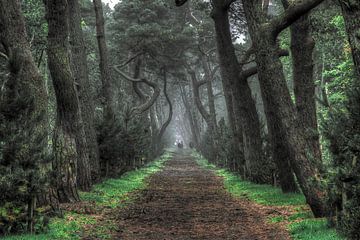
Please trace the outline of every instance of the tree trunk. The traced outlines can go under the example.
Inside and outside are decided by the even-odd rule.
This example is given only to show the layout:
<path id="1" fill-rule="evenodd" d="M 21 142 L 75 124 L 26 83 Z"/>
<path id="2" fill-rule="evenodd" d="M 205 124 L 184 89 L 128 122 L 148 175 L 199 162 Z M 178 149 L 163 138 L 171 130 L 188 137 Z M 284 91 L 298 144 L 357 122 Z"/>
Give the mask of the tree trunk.
<path id="1" fill-rule="evenodd" d="M 314 70 L 313 52 L 315 45 L 315 43 L 310 33 L 310 22 L 307 14 L 305 15 L 296 22 L 292 24 L 290 28 L 291 32 L 291 47 L 293 71 L 294 92 L 296 101 L 296 107 L 300 121 L 304 124 L 304 130 L 308 138 L 309 145 L 313 152 L 314 159 L 315 159 L 321 162 L 322 156 L 320 146 L 320 138 L 318 128 L 316 106 L 315 93 Z"/>
<path id="2" fill-rule="evenodd" d="M 236 117 L 241 120 L 241 128 L 243 131 L 244 157 L 245 157 L 246 170 L 249 180 L 260 183 L 266 182 L 260 172 L 264 158 L 262 150 L 262 141 L 260 131 L 260 124 L 256 109 L 255 102 L 252 97 L 250 88 L 247 82 L 247 78 L 240 78 L 240 65 L 235 54 L 235 51 L 232 42 L 227 8 L 223 6 L 223 1 L 214 1 L 214 8 L 212 13 L 212 17 L 215 23 L 216 36 L 219 60 L 220 62 L 220 70 L 223 81 L 226 81 L 224 90 L 231 88 L 234 102 L 234 110 Z"/>
<path id="3" fill-rule="evenodd" d="M 48 56 L 48 63 L 55 91 L 57 106 L 57 114 L 53 140 L 53 147 L 54 155 L 53 168 L 55 175 L 55 187 L 58 198 L 60 202 L 74 202 L 79 201 L 79 196 L 77 190 L 77 168 L 86 164 L 89 159 L 85 159 L 84 150 L 77 151 L 79 130 L 82 129 L 81 122 L 79 104 L 77 93 L 75 88 L 74 79 L 71 72 L 68 51 L 68 37 L 69 33 L 68 16 L 68 6 L 66 0 L 47 0 L 46 5 L 48 28 L 48 46 L 47 50 Z M 85 171 L 89 168 L 85 166 L 83 169 Z M 86 175 L 90 176 L 90 172 Z"/>
<path id="4" fill-rule="evenodd" d="M 216 130 L 216 123 L 214 123 L 212 117 L 208 111 L 205 108 L 201 100 L 199 89 L 201 85 L 206 84 L 208 80 L 198 82 L 195 71 L 194 71 L 190 69 L 189 74 L 191 78 L 192 83 L 193 97 L 194 102 L 201 115 L 205 121 L 207 125 L 207 130 L 210 137 L 211 145 L 210 150 L 211 148 L 211 153 L 208 153 L 209 161 L 214 162 L 217 160 L 218 153 L 216 149 L 217 149 L 217 146 L 215 142 Z"/>
<path id="5" fill-rule="evenodd" d="M 149 110 L 150 123 L 151 135 L 151 147 L 153 152 L 153 156 L 155 157 L 157 156 L 157 152 L 158 146 L 157 139 L 159 131 L 156 121 L 156 115 L 155 106 L 152 106 Z"/>
<path id="6" fill-rule="evenodd" d="M 342 13 L 345 20 L 347 35 L 348 33 L 348 38 L 352 52 L 353 60 L 355 65 L 355 69 L 357 76 L 358 81 L 360 81 L 360 2 L 356 0 L 342 0 L 338 2 L 340 2 L 342 10 Z"/>
<path id="7" fill-rule="evenodd" d="M 245 165 L 244 159 L 243 146 L 243 135 L 242 128 L 240 123 L 241 119 L 236 119 L 235 114 L 235 105 L 231 86 L 227 80 L 228 79 L 222 78 L 222 83 L 225 99 L 225 103 L 226 103 L 229 126 L 231 130 L 233 138 L 232 139 L 234 147 L 235 152 L 234 155 L 235 159 L 233 161 L 231 168 L 233 171 L 237 171 L 239 172 L 244 176 L 243 166 Z"/>
<path id="8" fill-rule="evenodd" d="M 196 120 L 195 119 L 187 94 L 187 93 L 182 85 L 180 85 L 180 87 L 181 97 L 186 110 L 186 114 L 188 118 L 189 123 L 192 136 L 192 140 L 195 146 L 195 148 L 198 148 L 199 144 L 199 133 Z"/>
<path id="9" fill-rule="evenodd" d="M 205 75 L 206 82 L 206 86 L 208 102 L 210 118 L 214 126 L 217 126 L 216 114 L 215 103 L 214 95 L 212 86 L 213 76 L 211 73 L 211 71 L 207 61 L 206 62 L 205 56 L 201 55 L 201 60 L 203 67 Z"/>
<path id="10" fill-rule="evenodd" d="M 156 144 L 159 146 L 157 148 L 158 150 L 157 154 L 160 154 L 159 150 L 161 150 L 163 146 L 162 143 L 162 138 L 164 134 L 172 119 L 173 115 L 173 106 L 167 91 L 167 78 L 166 69 L 163 69 L 163 75 L 164 85 L 163 92 L 167 102 L 169 105 L 169 112 L 168 117 L 161 127 L 156 140 Z"/>
<path id="11" fill-rule="evenodd" d="M 94 123 L 94 103 L 92 97 L 91 85 L 89 79 L 88 74 L 87 59 L 84 39 L 81 27 L 81 20 L 79 0 L 69 0 L 69 13 L 70 37 L 72 70 L 74 74 L 75 82 L 78 86 L 79 100 L 81 108 L 81 114 L 83 121 L 87 144 L 86 149 L 89 156 L 91 169 L 91 174 L 93 182 L 97 182 L 100 176 L 99 151 Z"/>
<path id="12" fill-rule="evenodd" d="M 96 25 L 97 39 L 99 51 L 100 63 L 99 63 L 102 85 L 102 89 L 104 105 L 104 109 L 103 113 L 104 117 L 104 120 L 108 120 L 111 121 L 115 119 L 115 115 L 113 105 L 113 95 L 111 78 L 107 45 L 106 46 L 105 29 L 105 22 L 103 13 L 102 0 L 93 0 L 94 7 L 96 16 Z"/>
<path id="13" fill-rule="evenodd" d="M 303 123 L 297 117 L 297 112 L 290 96 L 284 76 L 281 62 L 278 55 L 277 36 L 281 31 L 295 21 L 302 15 L 307 13 L 311 8 L 316 6 L 316 1 L 302 1 L 295 5 L 289 10 L 277 18 L 268 23 L 261 10 L 261 6 L 246 0 L 243 4 L 249 28 L 249 32 L 255 47 L 255 52 L 258 69 L 261 90 L 264 100 L 266 116 L 271 134 L 276 134 L 277 130 L 281 132 L 289 150 L 294 156 L 291 160 L 292 167 L 307 201 L 316 217 L 323 216 L 327 214 L 325 203 L 326 195 L 321 183 L 321 176 L 316 164 L 312 164 L 314 160 L 306 141 L 306 137 L 303 131 Z"/>

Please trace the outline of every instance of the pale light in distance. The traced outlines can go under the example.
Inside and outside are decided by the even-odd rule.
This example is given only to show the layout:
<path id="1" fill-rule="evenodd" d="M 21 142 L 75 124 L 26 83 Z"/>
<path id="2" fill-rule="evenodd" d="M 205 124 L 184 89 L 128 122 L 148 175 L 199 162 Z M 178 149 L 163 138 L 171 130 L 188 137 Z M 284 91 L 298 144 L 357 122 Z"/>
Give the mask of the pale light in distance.
<path id="1" fill-rule="evenodd" d="M 108 4 L 109 4 L 109 6 L 113 9 L 115 5 L 119 2 L 121 1 L 119 0 L 102 0 L 103 3 Z"/>

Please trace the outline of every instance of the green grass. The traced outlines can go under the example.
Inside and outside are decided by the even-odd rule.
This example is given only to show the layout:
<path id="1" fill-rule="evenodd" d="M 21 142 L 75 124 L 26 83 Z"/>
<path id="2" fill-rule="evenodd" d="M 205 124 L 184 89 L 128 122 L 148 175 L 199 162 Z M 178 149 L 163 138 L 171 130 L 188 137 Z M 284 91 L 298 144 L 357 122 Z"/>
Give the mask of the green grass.
<path id="1" fill-rule="evenodd" d="M 113 208 L 122 207 L 130 202 L 132 200 L 128 193 L 143 189 L 148 185 L 146 179 L 153 174 L 162 169 L 164 162 L 170 159 L 172 155 L 169 150 L 157 160 L 140 169 L 129 172 L 117 179 L 108 179 L 101 183 L 94 186 L 92 192 L 81 192 L 80 195 L 82 200 L 95 202 L 97 208 Z M 59 239 L 64 240 L 71 239 L 80 239 L 83 235 L 83 225 L 92 226 L 92 234 L 97 239 L 110 239 L 109 230 L 117 228 L 112 221 L 106 221 L 106 223 L 99 224 L 94 216 L 85 214 L 79 214 L 71 212 L 66 212 L 64 218 L 55 218 L 50 221 L 48 232 L 46 234 L 32 235 L 21 235 L 4 237 L 3 240 L 42 240 Z"/>
<path id="2" fill-rule="evenodd" d="M 338 233 L 333 228 L 329 228 L 328 225 L 327 220 L 323 219 L 305 219 L 303 220 L 298 222 L 294 222 L 290 224 L 289 229 L 293 237 L 293 239 L 298 240 L 338 240 L 345 239 L 338 235 Z"/>
<path id="3" fill-rule="evenodd" d="M 238 176 L 224 169 L 218 168 L 215 165 L 211 164 L 197 152 L 193 152 L 193 156 L 196 160 L 198 164 L 204 168 L 212 170 L 219 176 L 223 177 L 224 185 L 228 192 L 229 192 L 234 196 L 248 199 L 262 205 L 273 206 L 292 206 L 297 212 L 288 217 L 284 216 L 276 216 L 269 219 L 269 223 L 277 223 L 287 221 L 289 231 L 291 234 L 293 239 L 298 240 L 342 240 L 346 239 L 338 235 L 334 229 L 328 227 L 326 219 L 314 219 L 312 214 L 306 206 L 304 196 L 301 194 L 284 194 L 279 188 L 269 185 L 264 185 L 256 184 L 243 180 Z"/>
<path id="4" fill-rule="evenodd" d="M 193 153 L 193 155 L 197 160 L 198 164 L 203 167 L 214 170 L 218 176 L 224 177 L 224 185 L 227 190 L 232 194 L 237 197 L 244 197 L 263 205 L 275 206 L 290 205 L 300 205 L 305 204 L 305 197 L 301 194 L 293 193 L 287 194 L 283 194 L 279 188 L 269 185 L 255 184 L 247 181 L 243 181 L 240 176 L 238 176 L 224 169 L 218 169 L 215 165 L 211 164 L 205 159 L 197 153 Z"/>

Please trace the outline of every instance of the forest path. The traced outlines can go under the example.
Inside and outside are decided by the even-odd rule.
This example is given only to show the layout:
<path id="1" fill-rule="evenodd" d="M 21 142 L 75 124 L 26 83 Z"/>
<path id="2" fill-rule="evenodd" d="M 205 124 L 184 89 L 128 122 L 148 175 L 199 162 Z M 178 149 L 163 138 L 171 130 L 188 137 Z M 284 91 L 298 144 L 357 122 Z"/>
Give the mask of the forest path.
<path id="1" fill-rule="evenodd" d="M 125 208 L 116 213 L 120 231 L 114 239 L 135 240 L 150 240 L 154 239 L 158 240 L 179 239 L 183 240 L 192 239 L 203 239 L 220 240 L 229 239 L 246 240 L 269 239 L 280 240 L 291 239 L 285 229 L 266 222 L 266 214 L 262 213 L 257 205 L 245 199 L 235 199 L 224 188 L 222 178 L 215 175 L 212 171 L 201 168 L 186 150 L 175 153 L 173 158 L 165 163 L 164 169 L 150 177 L 148 187 L 140 192 L 136 200 Z"/>

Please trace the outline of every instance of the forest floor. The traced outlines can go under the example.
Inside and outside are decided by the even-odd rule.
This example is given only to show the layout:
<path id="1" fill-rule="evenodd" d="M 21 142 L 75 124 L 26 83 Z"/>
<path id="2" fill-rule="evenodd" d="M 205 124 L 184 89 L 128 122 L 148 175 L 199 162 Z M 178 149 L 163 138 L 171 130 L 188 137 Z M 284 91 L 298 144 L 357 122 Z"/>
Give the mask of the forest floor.
<path id="1" fill-rule="evenodd" d="M 113 213 L 113 217 L 117 218 L 119 232 L 114 235 L 115 239 L 139 240 L 181 239 L 222 239 L 241 239 L 245 240 L 270 239 L 283 240 L 290 239 L 289 234 L 281 224 L 268 223 L 268 216 L 279 210 L 274 207 L 265 207 L 243 198 L 235 198 L 228 193 L 224 186 L 222 177 L 217 176 L 213 171 L 200 167 L 189 152 L 177 152 L 172 159 L 166 162 L 164 168 L 150 177 L 148 186 L 143 190 L 139 192 L 134 202 L 119 211 Z"/>
<path id="2" fill-rule="evenodd" d="M 45 233 L 34 235 L 21 235 L 4 237 L 5 240 L 48 240 L 59 239 L 63 240 L 94 239 L 149 240 L 190 240 L 194 239 L 229 240 L 233 239 L 242 240 L 260 240 L 264 239 L 285 240 L 289 239 L 302 240 L 343 240 L 334 229 L 328 228 L 326 219 L 314 219 L 309 208 L 305 203 L 304 197 L 301 193 L 283 194 L 280 189 L 269 185 L 259 185 L 244 181 L 237 175 L 211 164 L 198 153 L 184 150 L 180 151 L 167 150 L 161 157 L 141 168 L 127 173 L 115 179 L 108 179 L 101 183 L 94 186 L 91 192 L 80 192 L 82 202 L 62 205 L 65 212 L 64 218 L 53 218 L 50 222 Z M 44 232 L 40 227 L 39 232 Z"/>

